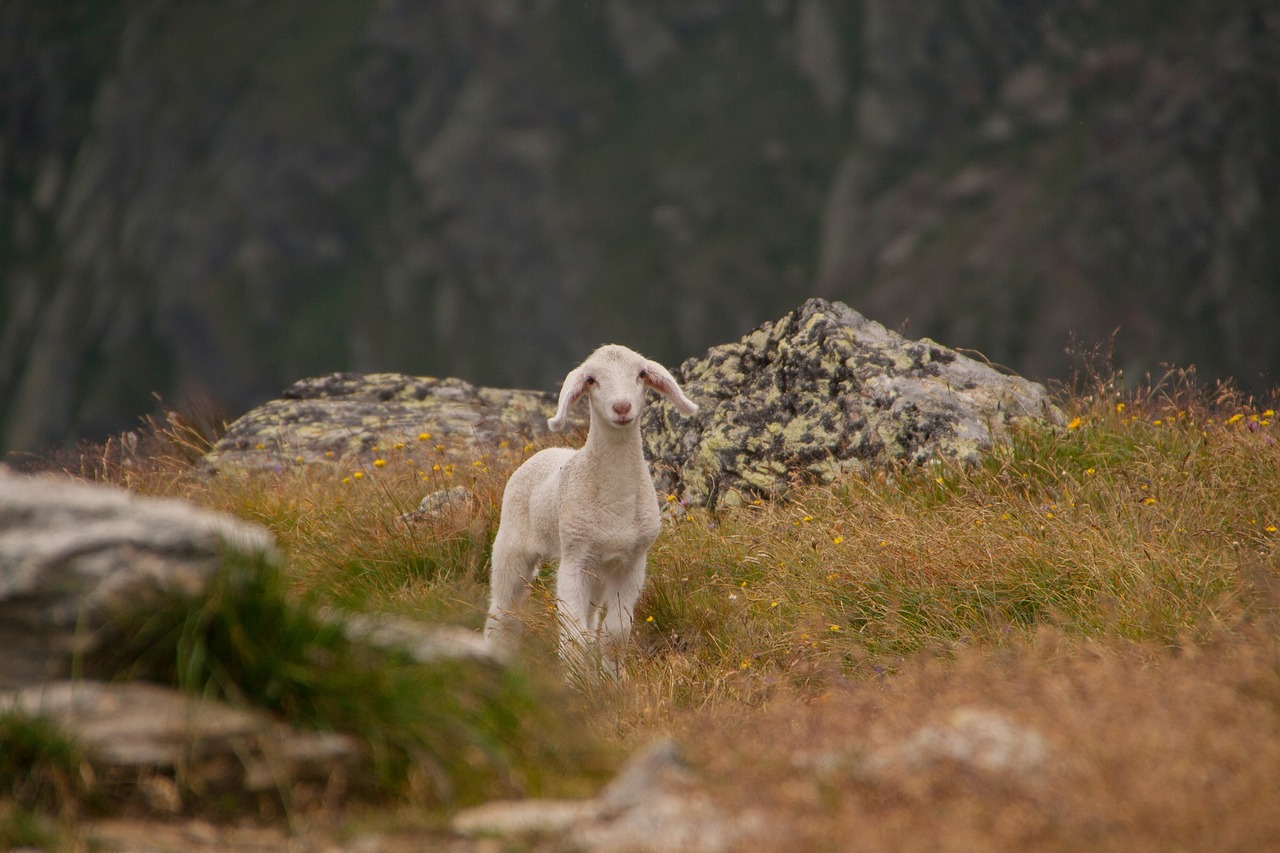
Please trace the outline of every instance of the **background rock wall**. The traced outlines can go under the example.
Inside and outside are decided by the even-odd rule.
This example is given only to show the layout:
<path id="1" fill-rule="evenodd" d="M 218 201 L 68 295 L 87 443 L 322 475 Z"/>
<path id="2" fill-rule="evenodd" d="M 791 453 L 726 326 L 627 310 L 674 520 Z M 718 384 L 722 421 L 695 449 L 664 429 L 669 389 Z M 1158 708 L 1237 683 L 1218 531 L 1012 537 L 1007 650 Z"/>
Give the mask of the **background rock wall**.
<path id="1" fill-rule="evenodd" d="M 971 347 L 1035 380 L 1064 375 L 1069 331 L 1092 343 L 1120 328 L 1116 360 L 1133 374 L 1173 361 L 1262 390 L 1280 368 L 1280 242 L 1280 14 L 1270 2 L 1167 2 L 783 0 L 741 5 L 719 0 L 442 0 L 240 0 L 236 2 L 0 0 L 0 449 L 28 449 L 132 426 L 159 393 L 171 401 L 211 393 L 236 415 L 299 378 L 343 370 L 460 376 L 481 385 L 550 388 L 596 343 L 618 340 L 669 364 L 739 335 L 814 295 L 842 300 L 871 318 L 954 347 Z"/>

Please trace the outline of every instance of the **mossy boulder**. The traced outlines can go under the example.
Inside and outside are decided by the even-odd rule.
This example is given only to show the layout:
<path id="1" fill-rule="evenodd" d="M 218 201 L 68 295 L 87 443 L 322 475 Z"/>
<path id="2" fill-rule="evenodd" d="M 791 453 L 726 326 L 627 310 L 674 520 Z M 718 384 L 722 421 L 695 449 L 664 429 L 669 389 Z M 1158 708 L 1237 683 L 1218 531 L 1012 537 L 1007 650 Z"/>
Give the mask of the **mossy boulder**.
<path id="1" fill-rule="evenodd" d="M 555 413 L 556 397 L 551 392 L 485 388 L 454 378 L 415 377 L 396 373 L 363 374 L 337 373 L 298 381 L 285 390 L 280 397 L 250 411 L 230 425 L 227 432 L 201 462 L 207 470 L 280 468 L 319 463 L 367 463 L 402 443 L 420 444 L 423 439 L 461 456 L 495 448 L 502 442 L 529 442 L 548 434 L 546 420 Z"/>
<path id="2" fill-rule="evenodd" d="M 927 339 L 910 341 L 840 303 L 813 298 L 779 320 L 761 326 L 736 343 L 713 347 L 706 355 L 685 361 L 676 374 L 685 391 L 703 407 L 693 419 L 679 416 L 664 402 L 647 408 L 643 432 L 659 490 L 696 504 L 738 503 L 749 496 L 775 496 L 797 482 L 829 482 L 842 474 L 904 463 L 921 464 L 937 458 L 976 462 L 984 450 L 1008 438 L 1010 424 L 1020 420 L 1063 421 L 1043 386 L 999 370 Z"/>

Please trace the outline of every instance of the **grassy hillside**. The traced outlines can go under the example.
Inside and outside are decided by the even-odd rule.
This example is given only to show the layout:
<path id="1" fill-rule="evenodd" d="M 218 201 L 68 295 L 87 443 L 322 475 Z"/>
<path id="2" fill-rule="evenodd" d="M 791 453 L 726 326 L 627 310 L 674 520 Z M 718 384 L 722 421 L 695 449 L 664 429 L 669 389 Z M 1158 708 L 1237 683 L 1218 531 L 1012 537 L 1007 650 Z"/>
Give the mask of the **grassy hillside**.
<path id="1" fill-rule="evenodd" d="M 717 797 L 738 807 L 777 811 L 789 833 L 815 848 L 827 847 L 856 830 L 871 850 L 945 846 L 1044 849 L 1185 847 L 1244 850 L 1280 831 L 1270 792 L 1280 789 L 1280 432 L 1274 402 L 1258 404 L 1227 389 L 1203 390 L 1176 376 L 1159 387 L 1121 393 L 1104 381 L 1063 399 L 1068 428 L 1028 430 L 977 469 L 900 470 L 798 492 L 792 500 L 709 514 L 675 506 L 652 554 L 627 681 L 616 688 L 559 695 L 551 713 L 583 720 L 601 755 L 619 755 L 661 732 L 675 733 Z M 504 479 L 534 447 L 512 448 L 459 465 L 431 440 L 392 449 L 369 470 L 314 470 L 209 480 L 196 476 L 183 452 L 193 434 L 171 425 L 155 430 L 151 465 L 130 465 L 114 444 L 81 457 L 81 472 L 146 492 L 179 495 L 266 525 L 281 539 L 292 591 L 313 601 L 480 627 L 486 599 L 486 565 Z M 857 768 L 880 745 L 971 706 L 998 710 L 1046 735 L 1055 759 L 1036 784 L 1020 785 L 949 763 L 871 776 Z M 526 668 L 553 681 L 552 586 L 541 583 Z M 426 492 L 460 483 L 474 495 L 438 517 L 409 525 L 400 520 Z M 412 834 L 412 788 L 381 811 L 345 819 Z M 582 783 L 567 768 L 561 790 Z"/>

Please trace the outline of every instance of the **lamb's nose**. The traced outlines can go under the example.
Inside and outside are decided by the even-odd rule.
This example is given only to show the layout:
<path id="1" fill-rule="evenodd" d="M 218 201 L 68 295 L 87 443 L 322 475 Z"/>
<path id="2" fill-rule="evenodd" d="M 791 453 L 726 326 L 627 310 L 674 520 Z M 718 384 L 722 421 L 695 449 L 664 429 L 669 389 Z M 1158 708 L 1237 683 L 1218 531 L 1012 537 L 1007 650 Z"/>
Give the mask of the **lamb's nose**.
<path id="1" fill-rule="evenodd" d="M 622 401 L 624 402 L 616 402 L 612 405 L 612 409 L 617 416 L 622 417 L 627 417 L 632 412 L 632 404 L 629 402 Z"/>

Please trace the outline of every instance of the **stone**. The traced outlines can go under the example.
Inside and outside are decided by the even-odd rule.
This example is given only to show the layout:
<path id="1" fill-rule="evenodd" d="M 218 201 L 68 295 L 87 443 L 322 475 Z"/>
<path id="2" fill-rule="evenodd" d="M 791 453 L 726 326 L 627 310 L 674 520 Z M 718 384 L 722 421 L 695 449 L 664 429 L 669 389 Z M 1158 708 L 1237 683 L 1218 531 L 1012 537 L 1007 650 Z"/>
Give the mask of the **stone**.
<path id="1" fill-rule="evenodd" d="M 909 341 L 841 304 L 813 298 L 778 321 L 762 325 L 736 343 L 713 347 L 705 356 L 684 361 L 676 375 L 686 393 L 703 408 L 694 418 L 682 418 L 663 401 L 647 407 L 642 431 L 659 492 L 680 497 L 684 503 L 736 505 L 749 498 L 780 495 L 799 482 L 828 483 L 843 475 L 903 464 L 920 465 L 937 459 L 975 464 L 987 450 L 1009 439 L 1011 426 L 1022 421 L 1061 425 L 1063 418 L 1043 386 L 998 370 L 928 339 Z"/>
<path id="2" fill-rule="evenodd" d="M 867 768 L 873 772 L 897 764 L 909 769 L 916 769 L 944 761 L 954 762 L 986 773 L 1028 780 L 1036 779 L 1050 763 L 1053 753 L 1046 738 L 1035 730 L 1020 724 L 999 712 L 980 708 L 960 707 L 951 712 L 943 722 L 922 727 L 901 743 L 878 751 L 868 758 Z"/>
<path id="3" fill-rule="evenodd" d="M 201 509 L 181 501 L 140 496 L 121 489 L 52 476 L 28 477 L 0 471 L 0 648 L 0 688 L 20 687 L 69 674 L 73 654 L 91 651 L 93 633 L 122 609 L 157 604 L 175 593 L 198 593 L 221 566 L 227 550 L 276 557 L 273 539 L 266 529 L 222 513 Z"/>
<path id="4" fill-rule="evenodd" d="M 400 649 L 420 663 L 430 663 L 435 661 L 467 659 L 485 663 L 497 663 L 496 659 L 479 632 L 458 626 L 426 624 L 413 619 L 386 614 L 361 614 L 330 612 L 328 616 L 341 622 L 345 634 L 350 640 L 380 649 Z"/>
<path id="5" fill-rule="evenodd" d="M 497 448 L 502 441 L 526 443 L 549 435 L 545 422 L 555 413 L 556 396 L 550 392 L 483 388 L 455 378 L 415 377 L 392 373 L 369 374 L 337 373 L 295 382 L 276 399 L 254 409 L 237 419 L 200 463 L 208 471 L 279 469 L 308 464 L 368 464 L 401 442 L 407 447 L 429 446 L 461 457 Z M 579 415 L 572 425 L 585 424 Z"/>
<path id="6" fill-rule="evenodd" d="M 180 811 L 180 788 L 201 795 L 217 792 L 273 793 L 304 781 L 340 785 L 363 756 L 354 738 L 334 732 L 300 732 L 263 714 L 145 682 L 108 683 L 85 680 L 62 680 L 0 694 L 0 709 L 48 718 L 60 726 L 80 746 L 97 776 L 117 783 L 138 782 L 143 802 L 160 814 Z"/>
<path id="7" fill-rule="evenodd" d="M 732 816 L 702 791 L 674 741 L 666 737 L 636 752 L 620 769 L 615 778 L 596 797 L 584 800 L 545 800 L 499 801 L 461 811 L 450 823 L 455 832 L 471 837 L 494 836 L 504 840 L 523 840 L 531 838 L 554 838 L 568 849 L 591 851 L 686 851 L 710 853 L 740 849 L 747 839 L 758 845 L 764 841 L 767 824 L 762 814 L 750 811 Z"/>

